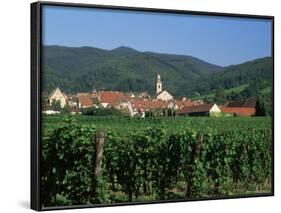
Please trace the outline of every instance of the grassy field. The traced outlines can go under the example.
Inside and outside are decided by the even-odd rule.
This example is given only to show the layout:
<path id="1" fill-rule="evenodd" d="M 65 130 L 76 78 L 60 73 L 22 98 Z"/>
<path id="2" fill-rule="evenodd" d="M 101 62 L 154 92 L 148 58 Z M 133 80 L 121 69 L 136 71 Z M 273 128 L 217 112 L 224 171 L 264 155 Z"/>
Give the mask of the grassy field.
<path id="1" fill-rule="evenodd" d="M 94 125 L 99 128 L 104 129 L 109 129 L 125 133 L 129 129 L 133 131 L 143 130 L 144 128 L 151 127 L 162 127 L 167 129 L 171 131 L 176 130 L 179 126 L 183 126 L 187 128 L 191 128 L 204 131 L 207 130 L 219 131 L 224 130 L 237 129 L 254 128 L 256 129 L 271 128 L 271 117 L 222 117 L 218 118 L 212 117 L 178 117 L 170 118 L 172 117 L 152 118 L 133 118 L 125 117 L 103 116 L 95 116 L 75 115 L 71 117 L 75 123 L 86 125 Z M 43 131 L 52 129 L 57 127 L 64 122 L 62 120 L 68 116 L 62 115 L 50 115 L 48 116 L 43 116 Z"/>

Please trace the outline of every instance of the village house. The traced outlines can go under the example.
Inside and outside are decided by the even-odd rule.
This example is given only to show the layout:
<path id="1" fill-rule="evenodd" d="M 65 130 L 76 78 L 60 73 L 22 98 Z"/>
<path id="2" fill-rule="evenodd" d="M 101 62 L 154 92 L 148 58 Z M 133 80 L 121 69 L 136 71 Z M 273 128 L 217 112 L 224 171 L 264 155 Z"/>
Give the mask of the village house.
<path id="1" fill-rule="evenodd" d="M 221 111 L 217 104 L 203 104 L 199 105 L 193 106 L 188 106 L 184 107 L 177 112 L 178 115 L 183 116 L 217 116 Z"/>
<path id="2" fill-rule="evenodd" d="M 85 108 L 89 108 L 93 107 L 94 103 L 91 97 L 89 95 L 85 96 L 87 95 L 80 96 L 82 95 L 78 96 L 78 107 L 83 109 Z"/>
<path id="3" fill-rule="evenodd" d="M 157 94 L 157 99 L 165 101 L 173 100 L 174 98 L 168 91 L 164 90 L 163 91 Z"/>
<path id="4" fill-rule="evenodd" d="M 175 100 L 175 110 L 179 110 L 183 108 L 183 107 L 187 107 L 194 106 L 194 102 L 189 99 L 185 98 L 181 99 L 183 100 Z"/>
<path id="5" fill-rule="evenodd" d="M 55 114 L 60 112 L 52 109 L 52 103 L 55 101 L 59 101 L 61 109 L 66 106 L 69 106 L 71 114 L 79 113 L 81 109 L 89 108 L 93 107 L 112 108 L 112 107 L 130 115 L 131 116 L 139 116 L 144 117 L 146 113 L 151 113 L 158 116 L 165 116 L 168 110 L 181 116 L 187 115 L 192 116 L 216 116 L 222 113 L 231 116 L 252 116 L 256 114 L 256 98 L 250 98 L 245 101 L 235 101 L 227 102 L 222 106 L 218 106 L 215 104 L 207 104 L 200 100 L 196 101 L 193 101 L 185 97 L 180 100 L 176 100 L 167 90 L 163 90 L 163 84 L 160 76 L 158 73 L 156 80 L 156 85 L 155 98 L 151 98 L 147 92 L 142 92 L 137 95 L 131 92 L 126 93 L 119 91 L 97 91 L 95 90 L 90 93 L 78 93 L 75 95 L 65 95 L 57 86 L 51 93 L 48 98 L 48 106 L 43 106 L 43 112 L 47 114 Z"/>
<path id="6" fill-rule="evenodd" d="M 133 112 L 130 116 L 139 115 L 142 117 L 145 117 L 145 112 L 154 112 L 158 110 L 162 110 L 168 108 L 169 103 L 165 101 L 156 99 L 137 98 L 135 98 L 130 100 L 131 105 L 133 110 Z M 162 111 L 161 112 L 162 114 Z"/>
<path id="7" fill-rule="evenodd" d="M 256 109 L 251 107 L 227 107 L 221 106 L 223 107 L 220 107 L 222 113 L 227 114 L 233 115 L 234 116 L 254 116 L 256 112 Z"/>
<path id="8" fill-rule="evenodd" d="M 222 106 L 218 106 L 215 104 L 201 104 L 190 106 L 186 106 L 181 109 L 176 113 L 179 115 L 200 116 L 219 116 L 221 113 L 226 115 L 233 116 L 254 116 L 256 112 L 256 100 L 254 97 L 244 101 L 236 101 L 226 102 L 226 104 Z"/>
<path id="9" fill-rule="evenodd" d="M 174 98 L 167 90 L 163 90 L 163 86 L 161 78 L 161 77 L 158 73 L 156 83 L 156 99 L 162 100 L 165 101 L 173 100 Z"/>
<path id="10" fill-rule="evenodd" d="M 75 114 L 80 113 L 80 109 L 91 108 L 91 107 L 114 108 L 132 116 L 136 116 L 145 117 L 146 113 L 158 116 L 165 116 L 167 111 L 174 112 L 178 115 L 183 116 L 219 116 L 221 113 L 226 115 L 235 116 L 253 116 L 256 112 L 256 98 L 250 98 L 245 101 L 235 101 L 227 102 L 222 106 L 218 106 L 215 104 L 207 104 L 200 101 L 193 101 L 185 97 L 180 100 L 175 100 L 171 94 L 165 90 L 164 91 L 161 77 L 158 73 L 156 81 L 156 95 L 154 99 L 149 96 L 147 92 L 143 92 L 136 96 L 132 93 L 124 93 L 120 91 L 93 91 L 90 93 L 77 93 L 77 95 L 65 95 L 57 86 L 51 93 L 48 98 L 48 107 L 45 106 L 43 112 L 47 114 L 56 114 L 60 112 L 51 108 L 52 104 L 55 100 L 60 102 L 61 108 L 65 107 L 67 104 L 70 108 L 71 114 Z"/>
<path id="11" fill-rule="evenodd" d="M 256 113 L 256 99 L 257 98 L 253 97 L 251 98 L 250 98 L 245 101 L 238 101 L 226 102 L 226 104 L 225 105 L 220 107 L 222 113 L 229 114 L 235 116 L 254 116 Z"/>
<path id="12" fill-rule="evenodd" d="M 50 94 L 47 101 L 50 106 L 52 105 L 54 101 L 59 101 L 60 103 L 61 108 L 63 108 L 67 103 L 67 95 L 62 92 L 59 88 L 60 87 L 58 87 L 54 89 Z"/>
<path id="13" fill-rule="evenodd" d="M 58 88 L 52 91 L 49 97 L 50 103 L 55 100 L 59 100 L 62 108 L 67 105 L 71 108 L 69 109 L 72 115 L 80 112 L 80 109 L 95 107 L 110 108 L 112 107 L 130 115 L 131 116 L 139 116 L 144 117 L 146 112 L 152 113 L 158 116 L 164 115 L 168 109 L 172 110 L 173 112 L 186 106 L 192 106 L 193 102 L 189 99 L 184 98 L 181 100 L 175 100 L 171 94 L 165 90 L 163 90 L 163 86 L 161 78 L 158 73 L 156 81 L 156 94 L 155 98 L 151 98 L 149 94 L 145 91 L 140 93 L 136 96 L 134 93 L 130 92 L 126 93 L 119 91 L 95 91 L 95 90 L 90 93 L 78 93 L 75 95 L 66 95 Z"/>
<path id="14" fill-rule="evenodd" d="M 98 102 L 97 93 L 95 92 L 91 92 L 93 93 L 77 93 L 77 96 L 78 108 L 82 109 L 94 107 L 98 108 L 99 100 Z"/>
<path id="15" fill-rule="evenodd" d="M 123 92 L 117 91 L 100 91 L 98 94 L 98 100 L 100 103 L 104 108 L 113 107 L 118 107 L 121 103 L 126 102 L 127 98 Z"/>
<path id="16" fill-rule="evenodd" d="M 78 100 L 76 95 L 67 95 L 67 105 L 71 108 L 78 108 Z"/>

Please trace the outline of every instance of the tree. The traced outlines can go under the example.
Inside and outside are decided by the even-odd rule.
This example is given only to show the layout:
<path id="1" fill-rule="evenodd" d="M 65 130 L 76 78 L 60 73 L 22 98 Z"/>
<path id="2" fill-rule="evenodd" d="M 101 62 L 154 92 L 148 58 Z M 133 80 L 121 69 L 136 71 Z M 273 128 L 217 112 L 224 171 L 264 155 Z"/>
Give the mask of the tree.
<path id="1" fill-rule="evenodd" d="M 56 110 L 60 111 L 61 109 L 61 104 L 60 100 L 53 100 L 51 104 L 52 108 L 55 110 Z"/>
<path id="2" fill-rule="evenodd" d="M 226 101 L 226 97 L 225 96 L 223 87 L 219 86 L 220 87 L 216 90 L 215 95 L 213 99 L 214 102 L 218 104 L 222 104 Z"/>
<path id="3" fill-rule="evenodd" d="M 232 92 L 228 95 L 227 95 L 226 99 L 229 101 L 233 101 L 244 100 L 243 95 L 242 97 L 241 93 L 238 93 Z"/>
<path id="4" fill-rule="evenodd" d="M 268 96 L 259 95 L 257 99 L 256 112 L 256 116 L 272 116 L 272 94 Z"/>
<path id="5" fill-rule="evenodd" d="M 48 105 L 48 94 L 46 92 L 42 92 L 42 106 L 44 106 Z"/>
<path id="6" fill-rule="evenodd" d="M 61 109 L 61 113 L 66 113 L 67 114 L 71 112 L 71 107 L 67 104 Z"/>

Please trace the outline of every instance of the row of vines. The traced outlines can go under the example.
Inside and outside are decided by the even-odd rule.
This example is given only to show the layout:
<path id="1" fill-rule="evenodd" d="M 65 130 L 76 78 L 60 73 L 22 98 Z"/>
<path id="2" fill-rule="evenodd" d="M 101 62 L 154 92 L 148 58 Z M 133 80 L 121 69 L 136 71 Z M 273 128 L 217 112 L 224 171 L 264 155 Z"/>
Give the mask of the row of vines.
<path id="1" fill-rule="evenodd" d="M 243 195 L 254 186 L 256 190 L 261 190 L 266 184 L 270 183 L 272 152 L 271 147 L 272 137 L 270 129 L 251 129 L 220 131 L 209 130 L 203 131 L 194 130 L 184 126 L 179 126 L 176 130 L 170 131 L 163 126 L 157 127 L 147 127 L 138 131 L 131 132 L 127 130 L 122 134 L 113 130 L 101 130 L 92 125 L 79 125 L 70 120 L 66 120 L 64 124 L 44 135 L 42 145 L 41 189 L 42 205 L 46 206 L 120 202 L 116 195 L 120 192 L 126 195 L 126 201 L 132 201 L 144 197 L 149 200 L 158 200 L 184 198 L 211 197 L 224 195 L 231 195 L 239 190 Z M 95 177 L 96 147 L 97 134 L 101 131 L 105 132 L 105 140 L 101 173 L 99 177 Z"/>

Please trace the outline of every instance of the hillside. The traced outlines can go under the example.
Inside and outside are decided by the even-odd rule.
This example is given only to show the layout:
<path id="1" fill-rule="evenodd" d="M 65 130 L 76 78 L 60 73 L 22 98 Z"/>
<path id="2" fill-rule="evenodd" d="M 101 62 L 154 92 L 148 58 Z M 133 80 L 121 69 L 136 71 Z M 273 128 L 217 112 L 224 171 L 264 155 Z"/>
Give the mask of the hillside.
<path id="1" fill-rule="evenodd" d="M 180 97 L 184 96 L 197 98 L 204 97 L 212 97 L 216 89 L 220 87 L 224 88 L 228 94 L 239 93 L 246 93 L 245 97 L 257 93 L 256 89 L 265 91 L 271 86 L 272 74 L 272 58 L 268 57 L 247 62 L 242 64 L 225 67 L 222 67 L 208 63 L 197 58 L 190 56 L 166 54 L 149 52 L 141 52 L 131 48 L 123 46 L 112 50 L 106 50 L 90 47 L 75 47 L 45 46 L 43 53 L 44 64 L 43 79 L 43 91 L 48 94 L 54 87 L 58 86 L 64 91 L 68 93 L 73 93 L 94 90 L 110 90 L 133 91 L 135 92 L 146 91 L 153 95 L 156 75 L 160 73 L 165 88 L 175 96 Z"/>
<path id="2" fill-rule="evenodd" d="M 224 68 L 211 64 L 190 56 L 152 53 L 153 52 L 142 52 L 126 47 L 121 47 L 111 50 L 106 50 L 89 47 L 83 47 L 79 48 L 55 46 L 44 46 L 43 57 L 45 63 L 44 70 L 44 79 L 43 90 L 48 92 L 57 85 L 67 92 L 73 93 L 81 91 L 89 91 L 93 89 L 102 90 L 100 89 L 111 90 L 134 91 L 147 91 L 151 94 L 154 94 L 154 86 L 156 74 L 160 73 L 166 89 L 174 94 L 178 94 L 178 85 L 188 83 L 201 76 L 219 71 Z"/>
<path id="3" fill-rule="evenodd" d="M 224 88 L 226 95 L 235 94 L 240 94 L 245 97 L 255 96 L 259 93 L 263 94 L 271 92 L 273 67 L 272 59 L 271 57 L 267 57 L 240 64 L 227 67 L 219 73 L 214 73 L 208 76 L 202 76 L 195 81 L 190 86 L 190 90 L 186 90 L 186 93 L 191 93 L 193 97 L 202 98 L 209 98 L 213 96 L 216 89 L 220 87 Z"/>
<path id="4" fill-rule="evenodd" d="M 230 95 L 230 94 L 234 93 L 238 94 L 245 90 L 249 85 L 250 84 L 243 84 L 243 85 L 227 89 L 224 90 L 224 94 L 226 95 Z M 191 98 L 194 100 L 212 100 L 214 98 L 216 90 L 215 89 L 211 91 L 210 92 L 210 93 L 202 95 L 198 95 Z"/>

